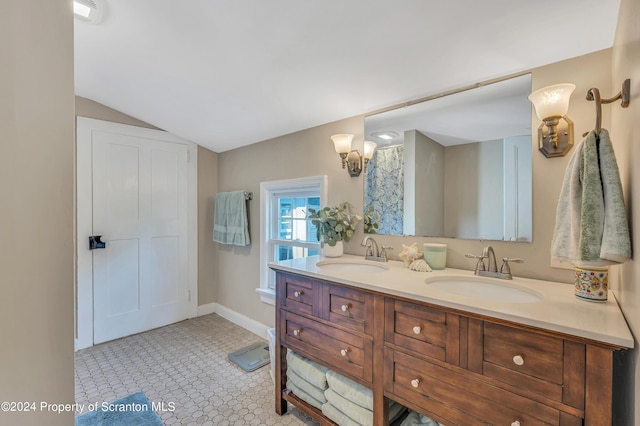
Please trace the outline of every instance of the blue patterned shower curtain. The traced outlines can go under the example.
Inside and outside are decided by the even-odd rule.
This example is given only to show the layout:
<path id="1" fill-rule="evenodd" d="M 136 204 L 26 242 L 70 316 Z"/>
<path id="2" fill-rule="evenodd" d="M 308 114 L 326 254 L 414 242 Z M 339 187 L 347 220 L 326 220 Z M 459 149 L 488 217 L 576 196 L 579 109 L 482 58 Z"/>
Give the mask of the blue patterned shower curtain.
<path id="1" fill-rule="evenodd" d="M 367 171 L 365 175 L 365 212 L 368 211 L 369 206 L 373 206 L 375 212 L 380 215 L 378 233 L 403 235 L 404 191 L 403 145 L 377 149 L 367 165 Z"/>

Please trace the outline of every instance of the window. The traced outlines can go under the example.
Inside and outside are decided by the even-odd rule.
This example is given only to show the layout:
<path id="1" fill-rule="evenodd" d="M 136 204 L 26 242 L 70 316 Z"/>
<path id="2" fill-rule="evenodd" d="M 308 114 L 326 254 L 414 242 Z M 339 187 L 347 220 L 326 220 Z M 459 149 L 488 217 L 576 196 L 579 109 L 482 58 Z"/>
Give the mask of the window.
<path id="1" fill-rule="evenodd" d="M 260 255 L 261 259 L 260 286 L 258 290 L 262 300 L 268 303 L 275 303 L 275 273 L 268 268 L 269 262 L 305 257 L 319 254 L 320 246 L 317 237 L 316 228 L 307 217 L 309 208 L 317 210 L 323 205 L 326 198 L 326 176 L 315 177 L 266 182 L 261 182 L 261 234 Z"/>

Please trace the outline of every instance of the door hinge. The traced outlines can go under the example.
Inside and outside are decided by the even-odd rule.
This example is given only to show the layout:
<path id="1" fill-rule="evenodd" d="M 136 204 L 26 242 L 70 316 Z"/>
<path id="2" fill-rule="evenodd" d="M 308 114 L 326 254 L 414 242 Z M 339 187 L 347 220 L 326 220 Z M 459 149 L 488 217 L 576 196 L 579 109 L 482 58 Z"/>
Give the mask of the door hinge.
<path id="1" fill-rule="evenodd" d="M 191 299 L 191 290 L 187 290 L 187 301 L 189 301 L 190 303 Z"/>

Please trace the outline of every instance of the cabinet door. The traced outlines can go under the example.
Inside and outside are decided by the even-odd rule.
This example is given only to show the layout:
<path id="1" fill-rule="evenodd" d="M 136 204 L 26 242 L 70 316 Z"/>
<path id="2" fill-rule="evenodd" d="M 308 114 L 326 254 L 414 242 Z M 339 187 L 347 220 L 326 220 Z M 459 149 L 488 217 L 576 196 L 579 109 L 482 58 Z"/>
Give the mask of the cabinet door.
<path id="1" fill-rule="evenodd" d="M 281 307 L 291 311 L 306 315 L 314 316 L 318 316 L 320 312 L 320 290 L 323 285 L 321 281 L 295 275 L 283 273 L 277 273 L 277 297 L 279 298 Z"/>
<path id="2" fill-rule="evenodd" d="M 457 365 L 459 365 L 460 341 L 460 319 L 458 315 L 448 313 L 442 310 L 388 298 L 385 304 L 385 341 L 413 352 Z"/>
<path id="3" fill-rule="evenodd" d="M 373 295 L 357 289 L 334 285 L 326 283 L 322 291 L 324 302 L 322 310 L 322 318 L 327 320 L 334 324 L 347 328 L 360 333 L 364 333 L 369 335 L 373 335 Z"/>

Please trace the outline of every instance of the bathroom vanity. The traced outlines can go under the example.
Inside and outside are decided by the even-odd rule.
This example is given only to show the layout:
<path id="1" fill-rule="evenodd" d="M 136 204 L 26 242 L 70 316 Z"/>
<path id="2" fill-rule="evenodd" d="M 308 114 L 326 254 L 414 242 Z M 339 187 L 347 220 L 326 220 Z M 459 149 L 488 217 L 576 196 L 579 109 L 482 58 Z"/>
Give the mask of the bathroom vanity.
<path id="1" fill-rule="evenodd" d="M 612 295 L 605 304 L 577 300 L 570 285 L 518 278 L 510 282 L 499 283 L 491 279 L 478 280 L 471 271 L 449 269 L 427 273 L 410 271 L 399 262 L 378 263 L 363 261 L 361 257 L 346 256 L 328 263 L 315 256 L 271 264 L 277 275 L 276 318 L 276 412 L 285 414 L 288 401 L 324 425 L 335 424 L 286 388 L 286 347 L 374 390 L 374 425 L 387 425 L 389 400 L 394 400 L 447 426 L 494 425 L 527 426 L 531 425 L 598 426 L 611 424 L 613 352 L 633 347 L 633 339 L 620 310 Z M 477 293 L 454 291 L 456 282 L 506 287 L 506 294 L 528 293 L 532 298 L 498 298 L 494 290 Z"/>

